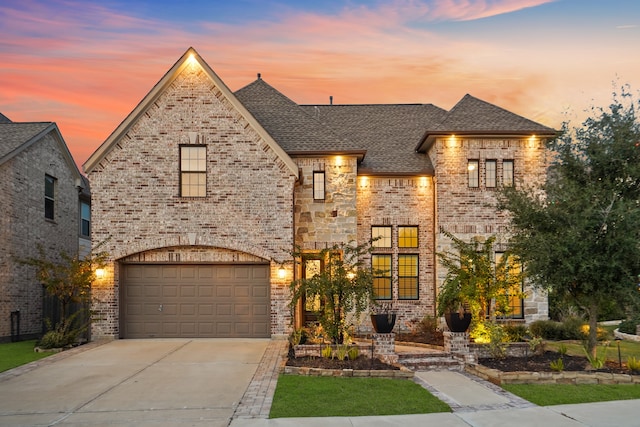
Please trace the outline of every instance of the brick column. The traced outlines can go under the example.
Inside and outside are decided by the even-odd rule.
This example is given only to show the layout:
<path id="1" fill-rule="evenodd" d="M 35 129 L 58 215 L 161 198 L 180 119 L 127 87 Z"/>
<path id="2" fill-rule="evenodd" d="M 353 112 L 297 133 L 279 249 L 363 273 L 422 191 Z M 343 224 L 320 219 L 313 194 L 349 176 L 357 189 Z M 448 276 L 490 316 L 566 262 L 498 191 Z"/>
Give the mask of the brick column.
<path id="1" fill-rule="evenodd" d="M 393 364 L 398 362 L 398 356 L 395 352 L 395 333 L 377 333 L 373 335 L 373 344 L 374 348 L 373 352 L 373 356 L 388 364 Z"/>
<path id="2" fill-rule="evenodd" d="M 463 359 L 468 363 L 473 363 L 475 359 L 474 355 L 470 353 L 469 346 L 469 332 L 457 332 L 443 331 L 444 339 L 444 351 L 450 353 Z"/>

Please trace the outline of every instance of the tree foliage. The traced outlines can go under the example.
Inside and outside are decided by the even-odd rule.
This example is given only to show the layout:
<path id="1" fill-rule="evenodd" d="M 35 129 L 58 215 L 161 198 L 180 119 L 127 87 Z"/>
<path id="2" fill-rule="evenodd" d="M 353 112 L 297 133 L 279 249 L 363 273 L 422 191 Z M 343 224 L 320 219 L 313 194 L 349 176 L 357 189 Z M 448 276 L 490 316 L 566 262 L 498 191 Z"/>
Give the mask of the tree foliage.
<path id="1" fill-rule="evenodd" d="M 623 303 L 636 296 L 640 263 L 640 127 L 637 119 L 635 101 L 627 89 L 620 94 L 613 93 L 613 101 L 608 108 L 593 108 L 591 117 L 585 120 L 581 127 L 572 129 L 565 122 L 560 135 L 548 145 L 553 155 L 548 181 L 538 188 L 523 185 L 516 188 L 504 188 L 499 197 L 498 207 L 510 213 L 512 217 L 513 235 L 510 248 L 524 261 L 528 273 L 537 285 L 553 290 L 561 299 L 577 306 L 588 316 L 590 327 L 588 350 L 593 355 L 595 351 L 597 319 L 603 305 L 613 300 Z"/>
<path id="2" fill-rule="evenodd" d="M 317 274 L 310 278 L 297 279 L 291 282 L 290 289 L 292 296 L 290 306 L 293 310 L 302 298 L 318 298 L 320 302 L 317 313 L 318 320 L 332 343 L 342 344 L 349 326 L 346 321 L 346 315 L 351 312 L 357 317 L 375 303 L 373 283 L 373 270 L 364 264 L 364 256 L 371 251 L 371 242 L 356 246 L 344 243 L 334 245 L 321 251 L 318 256 L 325 261 L 324 269 Z M 302 262 L 305 253 L 297 249 L 292 255 L 297 262 Z"/>
<path id="3" fill-rule="evenodd" d="M 516 258 L 507 253 L 496 260 L 494 247 L 497 236 L 491 236 L 483 241 L 473 240 L 466 242 L 449 233 L 445 233 L 448 238 L 452 240 L 454 251 L 436 253 L 440 263 L 448 270 L 443 285 L 439 291 L 437 299 L 438 315 L 442 316 L 446 311 L 458 311 L 464 308 L 472 312 L 474 324 L 484 323 L 486 316 L 491 320 L 495 320 L 496 316 L 509 315 L 509 296 L 521 297 L 522 272 Z"/>
<path id="4" fill-rule="evenodd" d="M 60 305 L 60 325 L 66 325 L 70 316 L 69 309 L 72 303 L 89 302 L 91 297 L 91 286 L 95 278 L 95 269 L 105 267 L 107 256 L 107 252 L 99 252 L 82 258 L 78 254 L 70 255 L 64 251 L 60 252 L 58 259 L 54 260 L 46 254 L 43 248 L 39 246 L 39 257 L 20 260 L 21 263 L 35 267 L 37 280 L 41 283 L 47 294 L 55 297 Z"/>

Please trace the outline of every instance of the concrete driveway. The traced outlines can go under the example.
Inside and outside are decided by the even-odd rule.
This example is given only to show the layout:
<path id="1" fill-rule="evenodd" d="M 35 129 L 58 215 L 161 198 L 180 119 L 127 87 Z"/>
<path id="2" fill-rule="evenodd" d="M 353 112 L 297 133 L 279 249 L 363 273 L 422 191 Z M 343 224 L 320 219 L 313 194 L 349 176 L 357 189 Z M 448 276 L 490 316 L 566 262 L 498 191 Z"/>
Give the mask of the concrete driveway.
<path id="1" fill-rule="evenodd" d="M 269 339 L 155 339 L 151 340 L 116 340 L 43 365 L 17 376 L 0 381 L 0 425 L 23 426 L 172 426 L 176 425 L 207 426 L 228 426 L 235 409 L 247 388 L 269 343 Z"/>

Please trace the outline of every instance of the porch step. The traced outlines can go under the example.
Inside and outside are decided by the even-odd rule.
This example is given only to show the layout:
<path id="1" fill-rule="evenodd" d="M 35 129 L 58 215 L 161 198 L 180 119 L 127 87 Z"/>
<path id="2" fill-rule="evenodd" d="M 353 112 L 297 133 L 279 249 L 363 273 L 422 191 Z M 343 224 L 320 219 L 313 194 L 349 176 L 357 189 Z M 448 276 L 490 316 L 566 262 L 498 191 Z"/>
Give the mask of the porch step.
<path id="1" fill-rule="evenodd" d="M 451 354 L 443 352 L 435 352 L 415 353 L 398 353 L 398 363 L 413 371 L 444 370 L 462 371 L 464 367 L 464 362 L 452 356 Z"/>

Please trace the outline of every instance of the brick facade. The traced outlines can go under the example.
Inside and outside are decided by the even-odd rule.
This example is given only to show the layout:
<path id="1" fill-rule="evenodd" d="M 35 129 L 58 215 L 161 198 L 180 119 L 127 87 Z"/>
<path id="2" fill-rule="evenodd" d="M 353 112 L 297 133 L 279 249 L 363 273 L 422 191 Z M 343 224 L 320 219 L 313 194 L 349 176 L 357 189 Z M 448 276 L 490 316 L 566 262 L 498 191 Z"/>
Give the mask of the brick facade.
<path id="1" fill-rule="evenodd" d="M 39 258 L 38 244 L 54 259 L 58 259 L 61 250 L 74 255 L 78 249 L 78 172 L 70 167 L 69 160 L 61 150 L 61 145 L 52 132 L 0 166 L 0 178 L 3 184 L 0 188 L 0 275 L 0 341 L 9 339 L 11 334 L 10 312 L 20 311 L 20 332 L 23 337 L 42 334 L 43 321 L 42 316 L 43 289 L 36 279 L 34 268 L 22 265 L 16 259 Z M 44 219 L 45 173 L 56 178 L 54 220 Z"/>
<path id="2" fill-rule="evenodd" d="M 261 261 L 272 265 L 272 277 L 276 277 L 277 262 L 285 260 L 293 245 L 293 220 L 292 216 L 294 175 L 282 165 L 277 156 L 234 108 L 199 66 L 193 64 L 183 69 L 170 84 L 145 110 L 117 142 L 114 147 L 89 174 L 93 191 L 92 206 L 93 228 L 92 239 L 95 244 L 105 241 L 104 249 L 111 255 L 106 277 L 94 286 L 95 308 L 99 317 L 93 328 L 94 336 L 119 337 L 119 273 L 121 264 L 135 257 L 150 257 L 151 262 Z M 202 198 L 180 197 L 179 146 L 193 142 L 192 132 L 197 135 L 197 144 L 207 146 L 207 196 Z M 272 333 L 283 333 L 288 312 L 282 283 L 275 279 L 272 283 Z"/>
<path id="3" fill-rule="evenodd" d="M 501 184 L 504 160 L 513 161 L 514 167 L 514 178 L 516 185 L 541 183 L 546 178 L 547 156 L 543 141 L 536 138 L 508 139 L 476 139 L 450 137 L 437 139 L 430 153 L 436 171 L 437 195 L 437 218 L 438 222 L 436 252 L 451 251 L 451 242 L 441 231 L 448 231 L 464 241 L 469 241 L 473 238 L 486 238 L 493 235 L 497 235 L 496 246 L 497 251 L 506 249 L 509 220 L 505 214 L 494 209 L 496 188 L 486 187 L 486 160 L 495 160 L 497 167 L 496 176 L 498 181 L 497 185 Z M 524 319 L 526 323 L 548 317 L 548 302 L 546 292 L 527 286 L 525 292 L 527 296 L 524 301 Z M 467 169 L 468 160 L 479 160 L 479 187 L 469 188 Z M 446 275 L 446 269 L 438 268 L 438 284 L 442 283 Z"/>
<path id="4" fill-rule="evenodd" d="M 391 226 L 393 246 L 375 252 L 392 255 L 393 308 L 398 312 L 397 330 L 408 330 L 426 315 L 434 315 L 436 289 L 446 273 L 436 265 L 436 252 L 449 248 L 442 231 L 447 230 L 464 239 L 495 234 L 505 243 L 508 219 L 488 205 L 494 201 L 494 189 L 483 187 L 485 160 L 497 160 L 497 177 L 501 177 L 503 160 L 514 160 L 516 179 L 545 179 L 546 153 L 540 140 L 523 138 L 469 137 L 458 139 L 437 137 L 426 153 L 414 148 L 424 131 L 422 117 L 436 119 L 446 112 L 435 107 L 411 109 L 419 118 L 389 108 L 419 129 L 401 142 L 409 157 L 387 156 L 385 138 L 392 138 L 395 129 L 385 136 L 373 131 L 352 147 L 343 146 L 349 135 L 336 137 L 320 120 L 333 120 L 328 110 L 303 109 L 260 80 L 236 98 L 203 62 L 189 60 L 189 50 L 86 164 L 92 188 L 93 245 L 106 241 L 103 248 L 111 255 L 106 277 L 94 284 L 95 307 L 99 319 L 93 326 L 94 337 L 119 337 L 120 274 L 127 263 L 266 263 L 270 264 L 271 335 L 287 334 L 292 327 L 287 284 L 301 273 L 292 269 L 289 252 L 296 246 L 312 252 L 339 243 L 369 241 L 372 226 Z M 206 147 L 206 198 L 181 197 L 179 149 L 181 144 L 195 144 Z M 398 257 L 403 254 L 418 255 L 418 299 L 398 299 Z M 525 307 L 527 322 L 547 315 L 546 296 L 530 292 Z M 398 226 L 418 227 L 418 248 L 398 248 Z M 467 159 L 480 160 L 480 188 L 469 188 L 467 182 Z M 325 199 L 313 200 L 313 173 L 318 170 L 325 173 Z M 366 160 L 368 137 L 372 135 L 382 141 L 383 149 L 374 146 L 371 163 L 361 170 L 361 162 Z M 376 168 L 416 168 L 398 173 L 368 173 Z M 371 331 L 369 320 L 356 319 L 360 330 Z M 346 133 L 353 124 L 346 120 Z M 284 265 L 285 276 L 278 275 Z"/>

